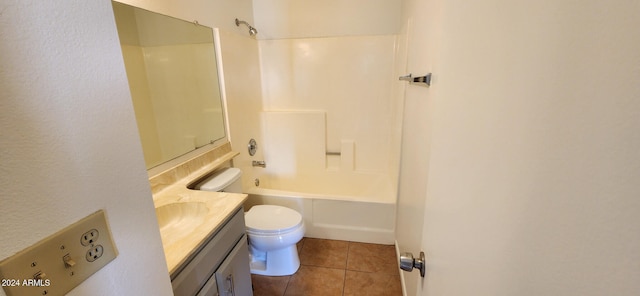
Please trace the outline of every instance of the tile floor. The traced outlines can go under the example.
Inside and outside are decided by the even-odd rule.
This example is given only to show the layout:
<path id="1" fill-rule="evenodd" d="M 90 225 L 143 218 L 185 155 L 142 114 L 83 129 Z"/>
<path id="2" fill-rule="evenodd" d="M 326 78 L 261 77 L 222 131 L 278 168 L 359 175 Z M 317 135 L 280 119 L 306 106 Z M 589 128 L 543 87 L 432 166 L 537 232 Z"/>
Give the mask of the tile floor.
<path id="1" fill-rule="evenodd" d="M 316 295 L 329 296 L 336 295 L 340 296 L 363 295 L 371 296 L 380 295 L 389 296 L 402 295 L 400 279 L 394 245 L 382 245 L 344 241 L 309 238 L 304 238 L 297 244 L 301 263 L 300 269 L 294 274 L 290 276 L 272 277 L 252 275 L 255 296 L 284 296 L 295 295 L 312 296 Z"/>

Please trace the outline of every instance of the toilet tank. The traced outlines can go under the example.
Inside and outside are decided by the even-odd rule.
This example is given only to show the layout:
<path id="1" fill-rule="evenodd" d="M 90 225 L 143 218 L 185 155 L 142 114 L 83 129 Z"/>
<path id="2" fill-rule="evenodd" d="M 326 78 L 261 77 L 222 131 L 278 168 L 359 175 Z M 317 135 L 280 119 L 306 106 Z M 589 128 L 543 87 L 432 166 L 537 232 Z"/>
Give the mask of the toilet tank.
<path id="1" fill-rule="evenodd" d="M 241 177 L 242 173 L 240 169 L 236 168 L 224 168 L 220 170 L 213 173 L 213 174 L 202 181 L 193 188 L 197 190 L 210 191 L 226 192 L 237 193 L 242 193 L 242 184 Z"/>

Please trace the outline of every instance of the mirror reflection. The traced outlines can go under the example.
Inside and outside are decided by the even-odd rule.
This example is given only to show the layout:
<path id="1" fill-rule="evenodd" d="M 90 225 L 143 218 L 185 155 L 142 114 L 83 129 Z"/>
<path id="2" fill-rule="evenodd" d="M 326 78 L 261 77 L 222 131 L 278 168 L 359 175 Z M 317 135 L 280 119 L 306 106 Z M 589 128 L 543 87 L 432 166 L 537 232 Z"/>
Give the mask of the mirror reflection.
<path id="1" fill-rule="evenodd" d="M 212 28 L 166 16 L 117 2 L 112 2 L 140 136 L 143 148 L 146 165 L 148 169 L 225 137 L 224 122 Z"/>

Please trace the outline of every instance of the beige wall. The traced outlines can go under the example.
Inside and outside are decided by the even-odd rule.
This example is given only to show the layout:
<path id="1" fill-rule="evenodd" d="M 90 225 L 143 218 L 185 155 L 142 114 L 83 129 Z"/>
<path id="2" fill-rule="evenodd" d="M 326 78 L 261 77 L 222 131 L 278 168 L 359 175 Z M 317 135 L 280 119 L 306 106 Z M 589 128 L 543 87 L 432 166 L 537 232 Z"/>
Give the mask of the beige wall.
<path id="1" fill-rule="evenodd" d="M 0 87 L 3 93 L 0 105 L 1 155 L 0 200 L 0 259 L 6 258 L 99 209 L 105 210 L 119 254 L 117 258 L 69 293 L 69 295 L 172 295 L 171 289 L 142 154 L 110 1 L 17 1 L 0 4 L 0 53 Z"/>
<path id="2" fill-rule="evenodd" d="M 261 119 L 260 114 L 263 108 L 262 101 L 259 53 L 258 42 L 253 38 L 249 37 L 248 33 L 240 34 L 235 34 L 229 31 L 220 30 L 220 41 L 222 60 L 224 69 L 225 89 L 228 114 L 228 122 L 230 130 L 230 140 L 235 150 L 241 154 L 234 159 L 234 166 L 242 168 L 244 187 L 253 186 L 253 181 L 262 171 L 252 170 L 251 160 L 264 160 L 264 141 L 262 137 Z M 254 156 L 249 155 L 246 147 L 252 137 L 258 142 L 258 149 Z"/>
<path id="3" fill-rule="evenodd" d="M 540 1 L 518 1 L 460 2 L 444 0 L 406 0 L 405 7 L 412 10 L 404 21 L 424 24 L 429 11 L 437 11 L 438 29 L 435 36 L 428 31 L 410 34 L 409 59 L 429 46 L 425 41 L 437 42 L 435 62 L 420 65 L 432 68 L 435 76 L 431 89 L 430 118 L 425 124 L 428 128 L 421 136 L 431 139 L 427 176 L 412 187 L 417 190 L 426 185 L 422 247 L 428 256 L 427 278 L 414 282 L 411 295 L 635 295 L 639 290 L 640 234 L 640 188 L 637 181 L 640 177 L 640 100 L 640 71 L 640 42 L 636 28 L 640 27 L 635 1 L 604 2 L 595 0 L 576 2 Z M 428 142 L 417 141 L 410 152 L 419 153 Z M 403 172 L 401 182 L 415 177 L 416 169 Z"/>

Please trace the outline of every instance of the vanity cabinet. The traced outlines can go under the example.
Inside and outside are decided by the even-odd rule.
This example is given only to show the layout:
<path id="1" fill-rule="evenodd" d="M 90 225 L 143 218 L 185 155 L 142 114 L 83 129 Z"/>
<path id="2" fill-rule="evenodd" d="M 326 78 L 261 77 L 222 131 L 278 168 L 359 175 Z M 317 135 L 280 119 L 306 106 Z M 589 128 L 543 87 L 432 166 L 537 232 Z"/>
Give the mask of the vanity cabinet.
<path id="1" fill-rule="evenodd" d="M 171 277 L 174 295 L 179 296 L 253 296 L 249 265 L 249 255 L 245 230 L 244 213 L 241 206 L 208 240 L 204 245 L 182 268 L 177 270 Z"/>
<path id="2" fill-rule="evenodd" d="M 201 291 L 196 295 L 201 296 L 233 296 L 252 295 L 252 288 L 250 280 L 250 273 L 248 251 L 246 236 L 245 234 L 240 242 L 236 246 L 205 285 Z M 246 278 L 247 274 L 249 277 L 247 282 Z"/>

